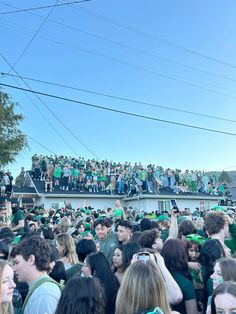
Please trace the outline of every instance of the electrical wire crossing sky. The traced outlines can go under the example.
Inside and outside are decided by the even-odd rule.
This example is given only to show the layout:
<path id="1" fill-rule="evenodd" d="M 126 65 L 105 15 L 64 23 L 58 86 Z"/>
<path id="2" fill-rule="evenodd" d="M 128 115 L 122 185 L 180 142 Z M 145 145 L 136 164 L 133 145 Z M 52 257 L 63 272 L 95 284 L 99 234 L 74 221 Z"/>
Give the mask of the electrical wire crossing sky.
<path id="1" fill-rule="evenodd" d="M 23 114 L 24 120 L 20 126 L 23 132 L 28 136 L 29 148 L 21 152 L 14 163 L 8 166 L 15 176 L 23 165 L 28 170 L 31 165 L 31 155 L 36 154 L 52 154 L 119 161 L 141 162 L 145 165 L 152 163 L 167 168 L 211 171 L 236 168 L 234 158 L 236 148 L 236 109 L 235 105 L 236 93 L 235 83 L 236 79 L 236 47 L 235 36 L 236 4 L 234 0 L 226 2 L 204 1 L 192 2 L 181 0 L 177 3 L 167 0 L 161 3 L 153 0 L 147 2 L 130 0 L 92 0 L 88 1 L 36 0 L 32 6 L 27 0 L 0 1 L 0 34 L 2 44 L 0 50 L 0 88 L 11 95 L 12 100 L 19 103 L 17 110 Z"/>

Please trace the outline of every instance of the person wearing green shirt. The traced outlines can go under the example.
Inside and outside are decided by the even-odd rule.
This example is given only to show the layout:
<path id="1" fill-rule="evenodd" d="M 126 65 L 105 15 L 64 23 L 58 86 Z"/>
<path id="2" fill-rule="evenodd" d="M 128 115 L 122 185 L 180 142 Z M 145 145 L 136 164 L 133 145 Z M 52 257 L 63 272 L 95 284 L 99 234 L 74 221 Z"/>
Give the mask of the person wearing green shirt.
<path id="1" fill-rule="evenodd" d="M 12 211 L 13 215 L 12 220 L 12 226 L 11 231 L 14 232 L 19 232 L 17 233 L 22 234 L 24 232 L 25 222 L 25 216 L 23 211 L 19 209 L 18 205 L 17 203 L 13 203 L 11 207 L 12 207 Z"/>
<path id="2" fill-rule="evenodd" d="M 117 237 L 117 235 L 112 233 L 108 233 L 108 227 L 105 219 L 99 218 L 101 219 L 97 219 L 94 223 L 95 232 L 96 232 L 95 240 L 99 243 L 100 247 L 100 251 L 104 254 L 107 259 L 110 266 L 112 265 L 112 259 L 114 251 L 119 244 Z"/>

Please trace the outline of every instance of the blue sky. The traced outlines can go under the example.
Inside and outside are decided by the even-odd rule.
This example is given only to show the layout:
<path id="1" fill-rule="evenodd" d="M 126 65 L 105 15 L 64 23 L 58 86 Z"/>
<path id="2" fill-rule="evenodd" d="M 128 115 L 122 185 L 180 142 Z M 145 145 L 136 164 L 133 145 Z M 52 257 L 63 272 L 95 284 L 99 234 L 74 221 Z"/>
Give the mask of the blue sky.
<path id="1" fill-rule="evenodd" d="M 15 70 L 22 76 L 66 85 L 99 93 L 107 94 L 153 104 L 229 119 L 236 120 L 236 52 L 236 30 L 235 26 L 236 14 L 236 1 L 191 1 L 183 0 L 175 1 L 93 0 L 87 2 L 54 8 L 49 17 L 16 65 Z M 145 165 L 151 163 L 175 169 L 232 170 L 236 169 L 234 158 L 236 151 L 236 137 L 147 120 L 92 108 L 73 103 L 40 96 L 42 100 L 50 109 L 90 150 L 89 151 L 59 123 L 33 94 L 29 95 L 33 104 L 24 92 L 8 88 L 4 88 L 20 105 L 19 109 L 25 118 L 20 128 L 25 133 L 58 155 L 81 156 L 92 159 L 95 155 L 102 159 L 121 161 L 141 162 Z M 171 121 L 232 133 L 236 133 L 236 122 L 225 121 L 168 110 L 162 108 L 118 100 L 102 96 L 26 80 L 32 89 L 111 108 Z M 56 2 L 47 0 L 27 1 L 8 0 L 0 2 L 0 18 L 1 54 L 13 65 L 32 38 L 51 9 L 6 14 L 2 13 L 24 8 L 52 5 Z M 8 167 L 16 175 L 22 166 L 30 168 L 32 154 L 49 154 L 45 149 L 29 139 L 29 147 L 20 154 L 14 164 Z M 0 76 L 0 83 L 18 86 L 15 79 L 9 76 Z M 0 72 L 9 72 L 10 66 L 0 57 Z M 17 82 L 24 88 L 28 88 L 18 77 Z M 53 127 L 41 115 L 36 108 L 40 110 Z"/>

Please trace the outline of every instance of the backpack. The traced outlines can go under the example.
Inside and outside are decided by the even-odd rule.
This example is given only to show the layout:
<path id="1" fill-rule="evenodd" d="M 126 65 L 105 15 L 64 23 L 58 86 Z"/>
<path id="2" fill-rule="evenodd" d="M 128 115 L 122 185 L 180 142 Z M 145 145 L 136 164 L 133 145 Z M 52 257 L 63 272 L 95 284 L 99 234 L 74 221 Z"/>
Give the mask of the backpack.
<path id="1" fill-rule="evenodd" d="M 37 281 L 29 290 L 26 297 L 22 307 L 20 313 L 23 314 L 26 306 L 30 298 L 35 290 L 42 284 L 46 282 L 52 283 L 56 284 L 59 288 L 62 293 L 64 287 L 63 283 L 60 283 L 60 284 L 48 276 Z"/>

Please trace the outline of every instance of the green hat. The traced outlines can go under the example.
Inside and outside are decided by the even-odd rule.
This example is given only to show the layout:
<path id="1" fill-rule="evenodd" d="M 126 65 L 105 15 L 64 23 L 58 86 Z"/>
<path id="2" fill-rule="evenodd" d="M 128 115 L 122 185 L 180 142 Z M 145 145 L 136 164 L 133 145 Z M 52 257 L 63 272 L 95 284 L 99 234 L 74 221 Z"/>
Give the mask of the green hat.
<path id="1" fill-rule="evenodd" d="M 34 221 L 38 221 L 44 216 L 40 215 L 36 215 L 34 219 L 36 220 Z"/>
<path id="2" fill-rule="evenodd" d="M 180 223 L 187 220 L 192 220 L 187 216 L 180 216 L 177 218 L 177 222 Z"/>
<path id="3" fill-rule="evenodd" d="M 159 216 L 158 216 L 157 220 L 160 221 L 169 220 L 169 217 L 166 215 L 161 215 Z"/>
<path id="4" fill-rule="evenodd" d="M 211 209 L 214 211 L 225 211 L 225 209 L 223 207 L 219 206 L 215 206 Z"/>

